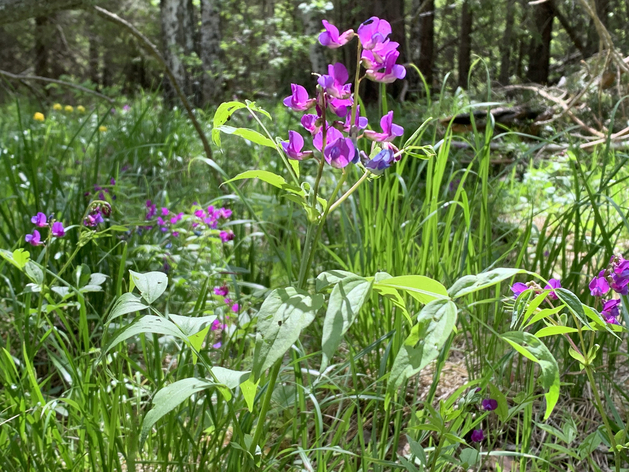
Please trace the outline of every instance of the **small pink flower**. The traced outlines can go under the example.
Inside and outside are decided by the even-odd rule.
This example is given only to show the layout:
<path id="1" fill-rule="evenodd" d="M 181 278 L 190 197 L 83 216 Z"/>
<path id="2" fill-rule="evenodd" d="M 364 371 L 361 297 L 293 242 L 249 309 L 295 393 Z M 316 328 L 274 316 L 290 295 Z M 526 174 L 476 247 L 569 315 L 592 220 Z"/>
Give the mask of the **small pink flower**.
<path id="1" fill-rule="evenodd" d="M 219 235 L 222 242 L 225 243 L 234 239 L 234 233 L 230 231 L 221 231 Z"/>
<path id="2" fill-rule="evenodd" d="M 25 237 L 25 241 L 33 246 L 38 246 L 42 244 L 41 240 L 41 236 L 39 232 L 37 230 L 33 230 L 33 234 L 27 234 Z"/>
<path id="3" fill-rule="evenodd" d="M 238 313 L 239 309 L 239 305 L 238 303 L 234 303 L 231 307 L 232 312 L 237 313 Z"/>

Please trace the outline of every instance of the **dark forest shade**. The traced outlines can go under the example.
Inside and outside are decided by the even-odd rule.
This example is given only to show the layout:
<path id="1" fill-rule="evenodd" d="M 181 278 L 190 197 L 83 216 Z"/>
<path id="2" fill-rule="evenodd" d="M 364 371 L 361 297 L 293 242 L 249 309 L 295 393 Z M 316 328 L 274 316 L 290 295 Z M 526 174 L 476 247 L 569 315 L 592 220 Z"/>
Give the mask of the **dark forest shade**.
<path id="1" fill-rule="evenodd" d="M 465 0 L 462 8 L 460 32 L 458 62 L 458 78 L 459 86 L 465 89 L 468 87 L 468 76 L 471 64 L 471 60 L 472 40 L 471 36 L 473 19 L 473 12 L 470 4 L 472 0 Z"/>
<path id="2" fill-rule="evenodd" d="M 529 67 L 527 77 L 529 81 L 544 84 L 548 83 L 550 60 L 550 53 L 554 15 L 553 9 L 548 2 L 538 4 L 534 5 L 532 19 L 532 36 L 529 51 Z"/>

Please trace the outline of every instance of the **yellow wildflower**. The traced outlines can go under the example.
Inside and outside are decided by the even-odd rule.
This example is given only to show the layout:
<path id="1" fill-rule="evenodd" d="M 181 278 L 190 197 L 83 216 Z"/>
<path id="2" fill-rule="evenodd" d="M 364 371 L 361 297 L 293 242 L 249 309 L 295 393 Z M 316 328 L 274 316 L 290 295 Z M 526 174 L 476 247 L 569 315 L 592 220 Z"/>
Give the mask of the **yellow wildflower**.
<path id="1" fill-rule="evenodd" d="M 78 105 L 80 106 L 77 106 L 77 111 L 81 113 L 85 113 L 86 109 L 82 105 Z"/>
<path id="2" fill-rule="evenodd" d="M 105 132 L 107 131 L 107 127 L 103 125 L 99 126 L 99 131 L 101 132 Z"/>
<path id="3" fill-rule="evenodd" d="M 66 106 L 65 107 L 65 111 L 69 113 L 71 113 L 75 110 L 74 109 L 72 106 L 68 105 Z"/>
<path id="4" fill-rule="evenodd" d="M 34 120 L 43 122 L 45 119 L 45 118 L 44 114 L 40 112 L 36 112 L 33 117 Z"/>
<path id="5" fill-rule="evenodd" d="M 61 110 L 62 110 L 62 108 L 61 104 L 57 103 L 56 103 L 53 105 L 53 109 L 58 111 Z"/>

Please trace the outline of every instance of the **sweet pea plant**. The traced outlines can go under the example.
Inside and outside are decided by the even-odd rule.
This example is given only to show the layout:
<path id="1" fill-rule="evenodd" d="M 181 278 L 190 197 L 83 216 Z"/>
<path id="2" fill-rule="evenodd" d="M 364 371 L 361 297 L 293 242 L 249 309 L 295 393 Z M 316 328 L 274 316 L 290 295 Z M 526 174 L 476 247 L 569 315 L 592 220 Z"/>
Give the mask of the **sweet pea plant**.
<path id="1" fill-rule="evenodd" d="M 236 330 L 252 320 L 257 332 L 234 339 L 255 344 L 249 370 L 231 370 L 218 366 L 208 352 L 211 342 L 206 340 L 209 330 L 225 326 L 216 313 L 188 316 L 165 313 L 156 305 L 169 284 L 164 272 L 131 273 L 130 290 L 119 298 L 108 315 L 109 324 L 139 311 L 146 313 L 116 332 L 103 350 L 103 356 L 119 343 L 145 332 L 175 337 L 195 367 L 194 376 L 180 379 L 160 389 L 152 399 L 152 408 L 143 419 L 140 438 L 145 441 L 160 420 L 192 396 L 197 403 L 201 391 L 210 390 L 223 398 L 233 436 L 229 446 L 238 452 L 239 467 L 254 470 L 263 464 L 268 441 L 265 432 L 273 395 L 284 382 L 280 373 L 295 375 L 289 382 L 296 386 L 298 444 L 287 456 L 296 455 L 309 470 L 325 470 L 336 454 L 356 454 L 321 444 L 324 422 L 316 421 L 314 438 L 308 434 L 308 402 L 317 405 L 317 395 L 333 377 L 349 367 L 357 380 L 350 328 L 361 315 L 380 323 L 380 305 L 392 304 L 394 320 L 386 351 L 390 361 L 378 382 L 380 409 L 375 418 L 384 436 L 392 421 L 395 425 L 393 444 L 385 440 L 374 446 L 378 467 L 392 466 L 412 471 L 476 466 L 490 453 L 483 449 L 491 436 L 494 444 L 499 434 L 491 432 L 487 425 L 499 428 L 521 411 L 521 407 L 509 409 L 505 397 L 488 376 L 470 383 L 434 408 L 434 385 L 421 413 L 406 422 L 412 453 L 391 458 L 403 429 L 401 419 L 408 381 L 437 358 L 437 373 L 447 356 L 456 332 L 457 316 L 473 300 L 470 296 L 525 272 L 518 269 L 497 269 L 460 278 L 449 288 L 425 275 L 360 274 L 330 269 L 316 275 L 315 256 L 325 223 L 350 196 L 405 157 L 431 159 L 433 148 L 419 145 L 425 123 L 406 139 L 391 110 L 379 119 L 379 130 L 372 129 L 366 116 L 362 116 L 358 91 L 362 79 L 387 84 L 405 77 L 406 69 L 398 63 L 398 44 L 390 40 L 391 26 L 386 20 L 372 17 L 356 29 L 343 32 L 324 20 L 319 42 L 332 50 L 357 42 L 357 63 L 352 83 L 346 66 L 340 63 L 328 65 L 327 74 L 317 76 L 314 96 L 302 85 L 291 83 L 291 95 L 282 100 L 285 106 L 296 112 L 305 112 L 300 120 L 304 131 L 288 130 L 288 140 L 275 140 L 262 121 L 271 115 L 250 101 L 222 103 L 213 118 L 212 140 L 220 147 L 223 132 L 275 150 L 285 167 L 285 176 L 262 170 L 248 170 L 224 182 L 239 194 L 235 181 L 255 178 L 279 189 L 287 199 L 302 208 L 307 218 L 297 271 L 284 259 L 288 286 L 272 289 L 254 316 L 241 321 L 238 309 L 233 310 Z M 584 342 L 588 331 L 605 330 L 613 334 L 619 330 L 609 320 L 614 308 L 606 305 L 603 315 L 580 303 L 577 297 L 553 279 L 542 285 L 518 283 L 512 287 L 516 297 L 512 327 L 520 330 L 494 334 L 530 361 L 539 365 L 546 404 L 544 419 L 550 417 L 559 397 L 559 366 L 540 337 L 562 334 L 570 343 L 574 356 L 591 376 L 591 362 L 598 349 Z M 315 343 L 320 344 L 320 364 L 317 370 L 304 368 L 304 357 L 319 357 L 319 352 L 299 358 L 301 334 L 314 323 L 319 325 Z M 175 236 L 175 229 L 186 216 L 159 209 L 147 201 L 147 220 L 155 221 L 159 231 Z M 264 133 L 248 128 L 237 128 L 226 124 L 233 114 L 245 108 Z M 324 171 L 333 174 L 337 183 L 326 196 L 321 184 Z M 210 228 L 217 220 L 201 207 L 193 214 Z M 337 359 L 336 352 L 345 339 L 352 353 L 348 362 Z M 227 298 L 228 287 L 216 286 L 215 295 Z M 237 410 L 235 397 L 244 399 L 248 411 Z M 538 396 L 532 394 L 524 403 L 529 412 Z M 541 323 L 548 325 L 533 334 L 525 330 Z M 230 240 L 230 233 L 218 234 L 223 243 Z M 594 284 L 602 294 L 606 286 L 600 281 Z M 229 335 L 222 338 L 223 348 L 229 347 Z M 293 357 L 289 366 L 284 366 L 287 352 Z M 569 335 L 578 333 L 580 347 Z M 607 281 L 614 276 L 606 272 L 600 275 Z M 576 326 L 567 326 L 570 314 Z"/>

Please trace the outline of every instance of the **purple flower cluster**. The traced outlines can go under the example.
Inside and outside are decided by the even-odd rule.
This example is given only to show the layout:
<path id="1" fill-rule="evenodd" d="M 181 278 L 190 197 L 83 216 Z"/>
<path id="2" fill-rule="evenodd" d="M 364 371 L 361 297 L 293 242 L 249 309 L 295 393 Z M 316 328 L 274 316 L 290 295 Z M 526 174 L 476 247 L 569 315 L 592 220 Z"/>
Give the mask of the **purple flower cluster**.
<path id="1" fill-rule="evenodd" d="M 90 203 L 89 210 L 83 221 L 84 226 L 93 228 L 104 222 L 104 217 L 108 217 L 111 213 L 111 205 L 106 202 L 97 202 L 99 201 Z"/>
<path id="2" fill-rule="evenodd" d="M 116 195 L 114 195 L 113 190 L 116 184 L 116 180 L 112 177 L 110 180 L 110 186 L 102 186 L 95 183 L 93 193 L 96 199 L 101 200 L 108 200 L 108 195 L 112 200 L 116 200 Z M 88 197 L 93 194 L 90 192 L 86 192 L 83 196 Z"/>
<path id="3" fill-rule="evenodd" d="M 31 222 L 37 227 L 40 228 L 49 227 L 52 235 L 57 238 L 63 238 L 65 235 L 65 229 L 62 223 L 58 221 L 54 221 L 53 217 L 47 217 L 43 212 L 39 212 L 31 218 Z M 41 239 L 41 233 L 36 229 L 34 229 L 31 234 L 25 235 L 25 241 L 33 246 L 43 245 L 44 243 Z"/>
<path id="4" fill-rule="evenodd" d="M 610 263 L 606 269 L 601 270 L 597 276 L 593 278 L 589 285 L 589 288 L 592 296 L 599 298 L 606 296 L 611 291 L 615 292 L 620 295 L 627 295 L 629 292 L 629 261 L 619 255 L 615 255 L 610 259 Z M 610 299 L 606 301 L 603 299 L 603 309 L 601 313 L 606 322 L 612 324 L 619 324 L 619 311 L 620 299 Z"/>
<path id="5" fill-rule="evenodd" d="M 233 301 L 228 297 L 229 293 L 229 288 L 225 285 L 214 287 L 214 294 L 218 296 L 223 298 L 223 300 L 230 308 L 232 312 L 237 314 L 239 311 L 239 304 Z M 210 329 L 213 331 L 219 330 L 223 331 L 227 328 L 227 324 L 217 319 L 212 323 Z M 219 349 L 222 345 L 222 342 L 220 340 L 211 346 L 215 349 Z M 229 319 L 228 315 L 225 316 L 225 322 Z"/>
<path id="6" fill-rule="evenodd" d="M 218 208 L 210 205 L 206 210 L 195 203 L 192 209 L 190 217 L 186 220 L 191 221 L 191 225 L 195 232 L 199 232 L 204 229 L 217 229 L 220 221 L 229 219 L 232 215 L 232 210 L 224 207 Z M 174 237 L 179 237 L 179 232 L 175 227 L 179 222 L 183 221 L 186 215 L 182 212 L 176 213 L 165 207 L 158 209 L 157 205 L 148 199 L 145 204 L 146 208 L 146 220 L 150 222 L 155 221 L 155 225 L 163 232 L 169 232 Z M 220 230 L 219 237 L 223 243 L 225 243 L 234 239 L 234 233 L 231 231 Z M 149 230 L 153 229 L 154 225 L 141 226 L 141 230 Z"/>
<path id="7" fill-rule="evenodd" d="M 344 64 L 337 63 L 328 65 L 327 74 L 318 76 L 316 97 L 310 98 L 306 89 L 299 84 L 291 84 L 291 95 L 284 99 L 283 104 L 296 111 L 307 111 L 314 107 L 316 114 L 305 114 L 301 120 L 301 125 L 312 135 L 312 145 L 320 153 L 327 164 L 335 168 L 343 168 L 351 164 L 358 164 L 362 157 L 368 170 L 376 174 L 380 174 L 396 161 L 396 154 L 399 150 L 391 143 L 396 137 L 402 136 L 404 131 L 402 127 L 393 123 L 393 111 L 387 113 L 380 121 L 382 132 L 368 130 L 360 134 L 368 125 L 368 119 L 360 116 L 360 110 L 352 93 L 352 85 L 349 81 L 349 74 Z M 352 29 L 340 34 L 338 28 L 323 19 L 325 31 L 320 34 L 319 41 L 323 45 L 333 49 L 343 46 L 355 36 L 359 37 L 362 65 L 366 68 L 365 77 L 385 84 L 404 77 L 406 72 L 404 67 L 395 63 L 399 57 L 398 44 L 387 39 L 391 32 L 391 27 L 388 21 L 373 17 L 360 25 L 356 34 Z M 305 140 L 299 132 L 289 131 L 289 140 L 281 143 L 288 159 L 301 160 L 314 156 L 313 150 L 304 150 Z M 357 150 L 356 142 L 361 136 L 379 144 L 376 155 L 372 160 Z M 343 120 L 336 120 L 333 115 Z"/>
<path id="8" fill-rule="evenodd" d="M 517 299 L 521 293 L 527 290 L 532 289 L 537 293 L 546 290 L 550 290 L 548 295 L 548 299 L 553 300 L 559 299 L 553 289 L 561 288 L 561 283 L 559 279 L 551 278 L 546 286 L 542 289 L 534 283 L 528 284 L 518 282 L 511 286 L 511 290 L 514 296 L 514 299 Z"/>

